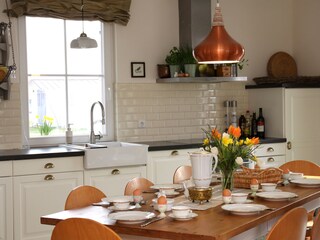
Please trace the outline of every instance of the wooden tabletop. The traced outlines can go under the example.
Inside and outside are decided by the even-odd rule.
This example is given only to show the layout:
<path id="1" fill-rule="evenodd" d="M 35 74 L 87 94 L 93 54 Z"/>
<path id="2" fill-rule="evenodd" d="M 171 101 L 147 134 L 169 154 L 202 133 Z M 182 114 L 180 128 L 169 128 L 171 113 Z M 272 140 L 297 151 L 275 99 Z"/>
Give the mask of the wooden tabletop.
<path id="1" fill-rule="evenodd" d="M 282 191 L 297 193 L 298 197 L 287 201 L 269 201 L 256 197 L 253 200 L 254 203 L 263 204 L 269 207 L 277 209 L 272 211 L 268 210 L 255 215 L 243 216 L 233 215 L 221 209 L 221 205 L 204 211 L 193 211 L 199 215 L 190 221 L 176 221 L 169 217 L 144 227 L 139 225 L 119 224 L 108 218 L 109 209 L 98 206 L 92 206 L 81 209 L 65 211 L 60 212 L 41 217 L 41 224 L 54 225 L 64 219 L 72 217 L 81 217 L 93 219 L 107 225 L 119 234 L 124 234 L 157 238 L 199 240 L 222 240 L 229 239 L 237 235 L 254 228 L 261 224 L 265 223 L 282 215 L 291 209 L 300 206 L 304 206 L 316 201 L 319 207 L 318 201 L 320 198 L 320 188 L 304 188 L 289 184 L 290 185 L 278 187 Z M 142 207 L 141 210 L 154 212 L 152 207 L 147 204 Z"/>

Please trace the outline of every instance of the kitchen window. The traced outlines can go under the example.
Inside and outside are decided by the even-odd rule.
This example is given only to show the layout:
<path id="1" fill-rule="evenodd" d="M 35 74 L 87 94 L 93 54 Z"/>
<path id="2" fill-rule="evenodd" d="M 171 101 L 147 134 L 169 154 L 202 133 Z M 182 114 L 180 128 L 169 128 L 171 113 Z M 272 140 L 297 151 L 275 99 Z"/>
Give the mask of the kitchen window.
<path id="1" fill-rule="evenodd" d="M 65 134 L 68 124 L 71 124 L 74 142 L 88 142 L 90 131 L 90 110 L 93 103 L 100 100 L 106 109 L 106 125 L 101 124 L 101 108 L 95 107 L 94 111 L 94 130 L 96 134 L 100 132 L 104 135 L 103 140 L 113 140 L 113 106 L 111 94 L 112 90 L 112 54 L 113 24 L 104 24 L 99 21 L 84 21 L 84 30 L 87 35 L 97 41 L 99 47 L 88 49 L 70 49 L 70 42 L 79 36 L 82 31 L 82 21 L 77 21 L 37 17 L 22 17 L 19 21 L 20 46 L 21 52 L 21 59 L 26 59 L 20 63 L 23 118 L 24 135 L 24 145 L 48 145 L 65 143 Z M 107 48 L 109 54 L 104 54 Z"/>

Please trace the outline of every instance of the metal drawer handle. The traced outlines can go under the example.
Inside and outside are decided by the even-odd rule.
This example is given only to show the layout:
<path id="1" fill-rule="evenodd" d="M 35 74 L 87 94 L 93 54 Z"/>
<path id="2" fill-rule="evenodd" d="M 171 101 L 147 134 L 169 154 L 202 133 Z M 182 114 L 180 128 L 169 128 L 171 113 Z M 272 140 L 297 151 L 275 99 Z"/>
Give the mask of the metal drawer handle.
<path id="1" fill-rule="evenodd" d="M 268 147 L 270 148 L 267 148 L 267 152 L 274 152 L 274 149 L 272 147 Z"/>
<path id="2" fill-rule="evenodd" d="M 287 149 L 290 150 L 292 149 L 292 144 L 289 140 L 289 142 L 287 142 Z"/>
<path id="3" fill-rule="evenodd" d="M 46 163 L 44 167 L 46 169 L 51 169 L 55 167 L 53 163 Z"/>
<path id="4" fill-rule="evenodd" d="M 175 156 L 179 155 L 179 152 L 177 150 L 173 150 L 171 153 L 171 156 Z"/>
<path id="5" fill-rule="evenodd" d="M 273 158 L 268 158 L 268 160 L 266 161 L 270 162 L 274 162 L 276 160 Z"/>
<path id="6" fill-rule="evenodd" d="M 112 170 L 111 174 L 114 175 L 119 175 L 120 174 L 120 170 L 119 169 L 116 169 Z"/>
<path id="7" fill-rule="evenodd" d="M 43 178 L 45 179 L 43 180 L 50 181 L 55 179 L 53 175 L 47 175 Z"/>

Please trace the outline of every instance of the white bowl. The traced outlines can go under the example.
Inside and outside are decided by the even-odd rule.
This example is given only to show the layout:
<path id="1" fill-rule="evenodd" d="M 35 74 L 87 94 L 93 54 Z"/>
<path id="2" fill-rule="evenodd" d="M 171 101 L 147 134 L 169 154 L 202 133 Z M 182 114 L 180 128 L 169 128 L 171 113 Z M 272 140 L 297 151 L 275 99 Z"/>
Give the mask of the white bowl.
<path id="1" fill-rule="evenodd" d="M 172 207 L 173 207 L 174 199 L 168 199 L 167 197 L 167 207 L 166 211 L 171 211 Z M 153 206 L 155 210 L 158 210 L 158 207 L 157 198 L 153 199 L 152 200 Z"/>
<path id="2" fill-rule="evenodd" d="M 303 178 L 304 174 L 303 173 L 291 172 L 290 175 L 290 179 L 292 180 L 299 179 Z"/>
<path id="3" fill-rule="evenodd" d="M 232 202 L 235 203 L 245 203 L 247 199 L 248 193 L 232 193 Z"/>
<path id="4" fill-rule="evenodd" d="M 277 184 L 275 183 L 261 183 L 262 191 L 269 192 L 275 191 L 276 187 L 277 187 Z"/>
<path id="5" fill-rule="evenodd" d="M 123 210 L 128 209 L 130 205 L 130 201 L 129 201 L 126 199 L 118 199 L 114 201 L 113 200 L 113 205 L 114 205 L 116 209 Z"/>

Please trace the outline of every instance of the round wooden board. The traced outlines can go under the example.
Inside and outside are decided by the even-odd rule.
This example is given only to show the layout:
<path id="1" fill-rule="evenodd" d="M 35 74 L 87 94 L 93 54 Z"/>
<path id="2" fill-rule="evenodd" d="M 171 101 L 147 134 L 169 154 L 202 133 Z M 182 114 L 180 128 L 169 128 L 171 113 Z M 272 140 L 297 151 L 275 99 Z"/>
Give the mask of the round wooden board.
<path id="1" fill-rule="evenodd" d="M 293 77 L 297 76 L 297 66 L 295 61 L 288 53 L 282 52 L 278 52 L 274 54 L 270 57 L 270 58 L 267 65 L 268 76 L 275 77 Z"/>

